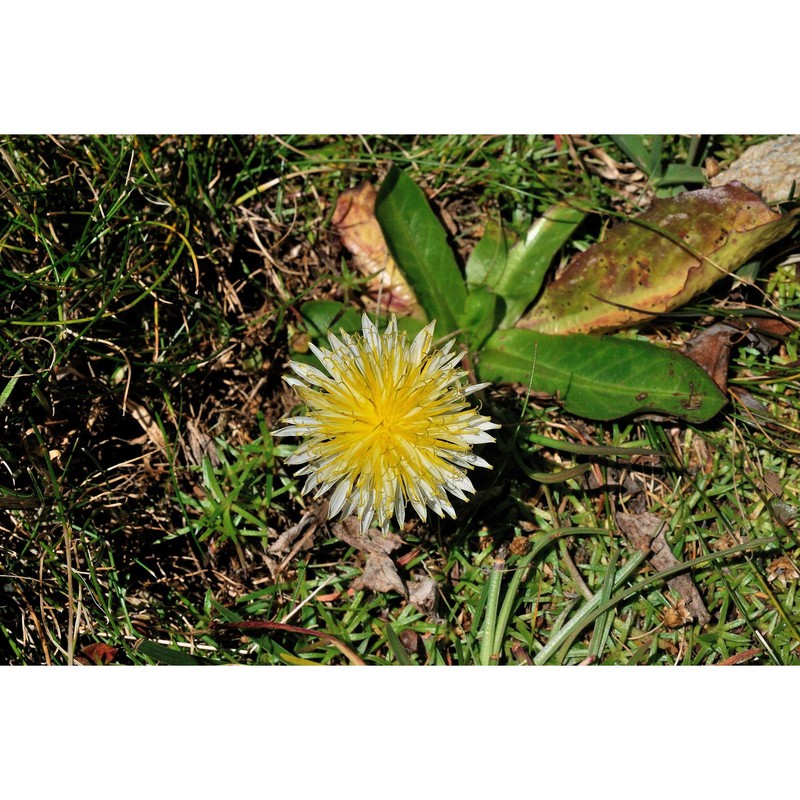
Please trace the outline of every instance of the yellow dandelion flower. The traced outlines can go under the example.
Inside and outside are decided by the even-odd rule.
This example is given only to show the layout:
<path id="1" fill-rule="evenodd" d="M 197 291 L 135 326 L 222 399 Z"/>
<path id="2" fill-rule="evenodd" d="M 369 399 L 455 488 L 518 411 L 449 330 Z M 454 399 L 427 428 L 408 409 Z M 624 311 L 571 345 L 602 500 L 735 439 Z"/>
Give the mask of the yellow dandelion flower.
<path id="1" fill-rule="evenodd" d="M 306 439 L 286 461 L 289 465 L 304 465 L 296 474 L 308 476 L 301 493 L 316 490 L 315 498 L 332 489 L 328 516 L 357 514 L 363 533 L 374 520 L 383 530 L 393 515 L 402 527 L 408 501 L 424 521 L 428 507 L 443 518 L 445 512 L 455 519 L 455 512 L 445 492 L 464 500 L 475 490 L 466 472 L 477 466 L 491 468 L 489 463 L 472 452 L 473 445 L 495 441 L 487 430 L 500 427 L 474 410 L 465 397 L 489 384 L 465 386 L 466 373 L 456 367 L 462 354 L 451 352 L 453 340 L 441 349 L 431 350 L 435 322 L 431 322 L 409 343 L 406 334 L 398 331 L 394 314 L 382 336 L 366 314 L 362 317 L 362 335 L 328 334 L 331 350 L 309 345 L 329 374 L 307 365 L 289 361 L 295 376 L 285 376 L 307 408 L 307 415 L 287 419 L 288 426 L 273 432 L 277 436 L 305 435 Z"/>

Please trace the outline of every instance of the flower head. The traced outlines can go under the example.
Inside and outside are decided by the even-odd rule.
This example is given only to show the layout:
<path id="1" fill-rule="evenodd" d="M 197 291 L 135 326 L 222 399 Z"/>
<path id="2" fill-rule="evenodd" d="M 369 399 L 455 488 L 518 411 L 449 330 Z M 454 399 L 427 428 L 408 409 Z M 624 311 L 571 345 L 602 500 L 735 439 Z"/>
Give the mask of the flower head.
<path id="1" fill-rule="evenodd" d="M 405 333 L 398 331 L 394 314 L 382 336 L 366 314 L 362 316 L 362 335 L 328 334 L 330 350 L 309 345 L 328 373 L 307 365 L 289 361 L 295 376 L 284 376 L 307 407 L 307 415 L 287 419 L 289 426 L 273 432 L 278 436 L 302 435 L 308 437 L 285 463 L 305 465 L 296 474 L 308 476 L 301 493 L 316 490 L 316 498 L 332 489 L 328 516 L 358 514 L 363 533 L 373 520 L 383 529 L 394 514 L 400 526 L 404 524 L 406 504 L 410 503 L 424 521 L 428 507 L 440 516 L 456 516 L 446 492 L 466 501 L 465 492 L 476 492 L 466 472 L 477 466 L 492 468 L 489 463 L 472 452 L 472 445 L 495 441 L 487 431 L 500 426 L 476 412 L 465 397 L 489 384 L 464 385 L 466 373 L 456 367 L 462 354 L 451 354 L 452 340 L 441 349 L 431 350 L 435 322 L 431 322 L 409 343 Z"/>

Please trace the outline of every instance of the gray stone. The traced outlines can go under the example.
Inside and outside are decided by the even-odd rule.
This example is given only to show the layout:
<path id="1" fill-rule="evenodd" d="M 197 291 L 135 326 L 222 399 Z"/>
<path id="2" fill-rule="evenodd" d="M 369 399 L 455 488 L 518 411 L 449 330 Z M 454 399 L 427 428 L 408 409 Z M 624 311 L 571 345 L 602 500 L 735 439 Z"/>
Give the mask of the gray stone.
<path id="1" fill-rule="evenodd" d="M 786 135 L 751 147 L 726 170 L 720 173 L 710 181 L 713 186 L 721 186 L 735 180 L 740 181 L 752 190 L 760 194 L 766 202 L 787 201 L 792 182 L 796 180 L 795 198 L 800 197 L 800 135 Z"/>

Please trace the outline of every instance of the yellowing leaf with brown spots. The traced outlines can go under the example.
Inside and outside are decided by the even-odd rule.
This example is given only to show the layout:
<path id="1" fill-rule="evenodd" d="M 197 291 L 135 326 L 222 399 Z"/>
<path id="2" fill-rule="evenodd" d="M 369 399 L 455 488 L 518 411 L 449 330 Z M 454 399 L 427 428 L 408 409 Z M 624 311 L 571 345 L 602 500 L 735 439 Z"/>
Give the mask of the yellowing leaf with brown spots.
<path id="1" fill-rule="evenodd" d="M 798 210 L 784 216 L 768 207 L 758 196 L 739 183 L 733 182 L 725 186 L 682 193 L 673 198 L 655 201 L 649 211 L 610 230 L 606 239 L 574 257 L 559 276 L 546 287 L 540 298 L 517 326 L 555 334 L 608 331 L 632 325 L 677 308 L 791 232 L 797 221 Z"/>

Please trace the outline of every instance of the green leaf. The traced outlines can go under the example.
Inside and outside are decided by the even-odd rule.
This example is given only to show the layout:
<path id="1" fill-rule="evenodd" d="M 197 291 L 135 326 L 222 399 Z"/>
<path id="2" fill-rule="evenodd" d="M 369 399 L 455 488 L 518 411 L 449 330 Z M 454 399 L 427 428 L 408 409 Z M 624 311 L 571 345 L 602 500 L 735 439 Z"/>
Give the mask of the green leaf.
<path id="1" fill-rule="evenodd" d="M 491 220 L 485 226 L 484 234 L 471 253 L 467 261 L 465 272 L 468 286 L 486 283 L 488 275 L 501 275 L 505 269 L 508 257 L 510 242 L 502 223 Z"/>
<path id="2" fill-rule="evenodd" d="M 312 300 L 302 304 L 301 312 L 307 331 L 312 338 L 325 338 L 329 329 L 339 330 L 333 326 L 344 313 L 345 307 L 341 302 L 331 301 Z"/>
<path id="3" fill-rule="evenodd" d="M 478 351 L 489 337 L 497 328 L 502 318 L 505 305 L 502 299 L 485 286 L 477 285 L 471 289 L 467 296 L 464 311 L 459 319 L 459 326 L 464 333 L 469 346 L 472 351 Z"/>
<path id="4" fill-rule="evenodd" d="M 432 211 L 423 192 L 405 173 L 393 167 L 384 180 L 378 194 L 375 212 L 392 255 L 429 318 L 437 321 L 436 335 L 441 336 L 455 331 L 466 300 L 466 288 L 452 250 L 447 243 L 446 232 Z"/>
<path id="5" fill-rule="evenodd" d="M 547 271 L 554 257 L 568 240 L 585 217 L 587 213 L 568 205 L 557 204 L 548 208 L 528 231 L 526 237 L 509 251 L 506 265 L 501 273 L 494 272 L 488 275 L 486 282 L 506 300 L 506 312 L 500 327 L 511 328 L 539 293 Z"/>
<path id="6" fill-rule="evenodd" d="M 547 209 L 528 231 L 526 237 L 510 249 L 507 235 L 496 225 L 487 226 L 484 236 L 475 248 L 467 264 L 467 279 L 470 284 L 482 284 L 490 287 L 505 300 L 505 312 L 499 327 L 511 328 L 539 293 L 546 273 L 554 257 L 569 239 L 586 215 L 584 211 L 566 205 L 556 204 Z"/>
<path id="7" fill-rule="evenodd" d="M 485 613 L 481 629 L 481 641 L 479 655 L 479 665 L 488 666 L 498 661 L 499 653 L 492 651 L 495 640 L 497 617 L 499 610 L 499 596 L 505 563 L 504 559 L 496 558 L 493 563 L 491 572 L 487 584 L 486 594 Z"/>
<path id="8" fill-rule="evenodd" d="M 146 639 L 140 641 L 137 647 L 138 651 L 143 653 L 153 659 L 161 662 L 166 665 L 183 666 L 212 665 L 217 663 L 206 658 L 198 657 L 183 651 L 167 647 Z"/>
<path id="9" fill-rule="evenodd" d="M 516 329 L 496 332 L 487 342 L 481 354 L 478 369 L 481 381 L 531 383 L 533 390 L 556 396 L 568 412 L 595 420 L 609 420 L 640 413 L 662 413 L 697 423 L 711 419 L 725 404 L 726 398 L 709 376 L 691 360 L 678 353 L 643 341 L 583 335 L 555 336 L 532 331 Z"/>

